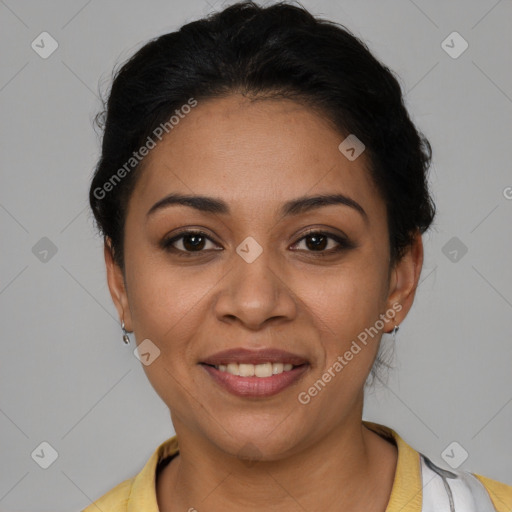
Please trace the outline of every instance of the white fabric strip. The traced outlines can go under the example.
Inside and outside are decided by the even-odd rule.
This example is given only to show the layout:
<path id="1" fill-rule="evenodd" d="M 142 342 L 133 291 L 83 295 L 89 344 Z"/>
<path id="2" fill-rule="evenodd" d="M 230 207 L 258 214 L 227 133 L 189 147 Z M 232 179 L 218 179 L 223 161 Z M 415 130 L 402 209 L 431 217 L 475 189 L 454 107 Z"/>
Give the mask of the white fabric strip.
<path id="1" fill-rule="evenodd" d="M 496 512 L 488 493 L 482 483 L 471 473 L 462 471 L 445 470 L 435 465 L 424 455 L 420 454 L 423 494 L 422 512 Z"/>

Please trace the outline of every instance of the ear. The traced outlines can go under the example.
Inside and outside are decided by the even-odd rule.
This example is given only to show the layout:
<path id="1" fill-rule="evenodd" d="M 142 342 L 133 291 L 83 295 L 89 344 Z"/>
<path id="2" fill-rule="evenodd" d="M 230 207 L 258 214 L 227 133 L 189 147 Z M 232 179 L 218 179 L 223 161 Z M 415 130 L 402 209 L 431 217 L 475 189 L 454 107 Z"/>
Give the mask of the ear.
<path id="1" fill-rule="evenodd" d="M 104 256 L 105 260 L 108 285 L 112 299 L 119 315 L 120 321 L 124 320 L 126 331 L 133 331 L 132 322 L 128 301 L 124 276 L 123 271 L 115 261 L 114 258 L 114 251 L 110 238 L 105 237 L 104 248 Z"/>
<path id="2" fill-rule="evenodd" d="M 423 246 L 421 232 L 417 231 L 412 242 L 401 259 L 395 265 L 390 274 L 390 282 L 387 303 L 388 310 L 396 311 L 395 317 L 388 322 L 391 324 L 390 332 L 395 325 L 399 325 L 404 320 L 412 306 L 423 264 Z"/>

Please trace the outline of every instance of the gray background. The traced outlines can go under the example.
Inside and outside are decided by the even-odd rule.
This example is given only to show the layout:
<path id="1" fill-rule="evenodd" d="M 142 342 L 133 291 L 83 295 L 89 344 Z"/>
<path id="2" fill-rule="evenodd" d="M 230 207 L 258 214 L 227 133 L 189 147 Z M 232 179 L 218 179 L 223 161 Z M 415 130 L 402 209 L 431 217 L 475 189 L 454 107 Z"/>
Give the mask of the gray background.
<path id="1" fill-rule="evenodd" d="M 131 346 L 123 345 L 118 320 L 106 286 L 101 240 L 94 231 L 87 205 L 88 183 L 99 152 L 99 140 L 92 127 L 92 119 L 99 108 L 98 84 L 107 85 L 114 64 L 130 56 L 143 42 L 222 7 L 220 0 L 125 2 L 118 0 L 28 1 L 0 0 L 0 35 L 3 62 L 0 70 L 1 150 L 0 222 L 2 238 L 0 266 L 0 511 L 76 511 L 140 470 L 159 443 L 173 434 L 168 411 L 149 384 Z M 407 442 L 449 470 L 441 454 L 455 440 L 470 454 L 461 468 L 512 484 L 512 345 L 511 341 L 512 295 L 511 236 L 512 199 L 511 147 L 512 123 L 512 4 L 510 0 L 461 1 L 354 1 L 304 0 L 303 5 L 313 13 L 344 24 L 367 42 L 371 50 L 400 76 L 412 117 L 431 142 L 435 153 L 430 177 L 439 215 L 431 233 L 425 236 L 425 263 L 415 305 L 398 333 L 394 373 L 367 398 L 364 418 L 394 427 Z M 30 46 L 43 30 L 49 32 L 60 46 L 48 59 L 41 58 Z M 457 59 L 448 55 L 440 44 L 452 31 L 458 31 L 470 46 Z M 30 455 L 45 440 L 58 452 L 58 458 L 46 471 Z M 45 236 L 58 249 L 44 258 Z"/>

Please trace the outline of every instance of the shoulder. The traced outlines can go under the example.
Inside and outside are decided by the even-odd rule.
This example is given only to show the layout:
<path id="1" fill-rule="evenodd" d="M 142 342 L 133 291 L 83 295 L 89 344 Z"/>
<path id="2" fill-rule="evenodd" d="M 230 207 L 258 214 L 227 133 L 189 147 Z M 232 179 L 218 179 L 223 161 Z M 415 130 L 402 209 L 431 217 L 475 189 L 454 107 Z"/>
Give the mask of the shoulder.
<path id="1" fill-rule="evenodd" d="M 132 489 L 134 478 L 130 478 L 120 483 L 80 512 L 98 512 L 99 510 L 107 512 L 126 512 L 130 495 Z"/>
<path id="2" fill-rule="evenodd" d="M 506 484 L 486 477 L 478 474 L 473 474 L 482 484 L 486 489 L 490 496 L 498 512 L 508 512 L 512 511 L 512 486 Z"/>
<path id="3" fill-rule="evenodd" d="M 461 470 L 452 469 L 448 470 L 436 465 L 424 454 L 414 449 L 394 430 L 389 427 L 372 422 L 362 421 L 366 426 L 386 438 L 394 440 L 398 448 L 398 459 L 394 482 L 389 504 L 385 512 L 394 512 L 399 510 L 406 512 L 512 512 L 512 486 L 480 475 Z"/>
<path id="4" fill-rule="evenodd" d="M 155 486 L 158 464 L 167 458 L 178 454 L 178 441 L 176 435 L 164 441 L 158 446 L 144 466 L 138 474 L 131 478 L 124 480 L 80 512 L 126 512 L 130 510 L 158 511 L 158 507 Z"/>

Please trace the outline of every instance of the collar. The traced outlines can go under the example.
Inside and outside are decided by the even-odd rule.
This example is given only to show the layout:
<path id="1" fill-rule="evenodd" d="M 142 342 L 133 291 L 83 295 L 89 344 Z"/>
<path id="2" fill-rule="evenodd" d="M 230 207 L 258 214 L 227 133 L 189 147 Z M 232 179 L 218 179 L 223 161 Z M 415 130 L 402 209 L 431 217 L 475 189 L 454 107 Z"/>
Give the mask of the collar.
<path id="1" fill-rule="evenodd" d="M 362 423 L 375 432 L 385 438 L 393 440 L 397 446 L 398 452 L 398 457 L 394 480 L 389 501 L 385 512 L 393 512 L 397 511 L 406 512 L 421 512 L 422 508 L 422 482 L 420 458 L 420 454 L 408 444 L 392 429 L 380 424 L 363 420 Z"/>
<path id="2" fill-rule="evenodd" d="M 422 502 L 421 470 L 419 453 L 406 443 L 393 429 L 377 423 L 363 420 L 363 425 L 385 438 L 392 440 L 396 444 L 398 451 L 398 457 L 393 486 L 386 512 L 391 512 L 399 510 L 403 512 L 421 512 Z M 147 512 L 159 512 L 156 494 L 156 469 L 159 461 L 169 456 L 177 453 L 179 449 L 177 437 L 173 436 L 160 444 L 140 472 L 134 477 L 127 503 L 127 512 L 138 512 L 143 509 Z"/>

